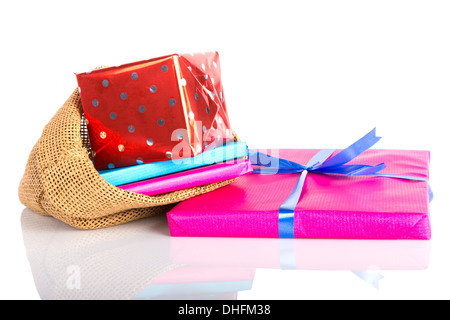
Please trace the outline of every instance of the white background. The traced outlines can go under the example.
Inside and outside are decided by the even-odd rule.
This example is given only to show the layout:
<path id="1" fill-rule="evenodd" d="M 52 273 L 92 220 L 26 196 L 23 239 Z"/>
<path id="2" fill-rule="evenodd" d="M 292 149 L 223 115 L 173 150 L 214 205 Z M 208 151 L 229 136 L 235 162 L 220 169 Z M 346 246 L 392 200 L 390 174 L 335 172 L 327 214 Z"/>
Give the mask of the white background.
<path id="1" fill-rule="evenodd" d="M 172 53 L 215 51 L 220 53 L 224 91 L 233 128 L 253 148 L 343 148 L 375 127 L 382 138 L 375 148 L 426 149 L 431 151 L 431 182 L 435 195 L 431 208 L 433 237 L 429 269 L 415 274 L 413 286 L 407 271 L 390 274 L 386 271 L 379 290 L 356 283 L 340 274 L 270 270 L 257 270 L 253 290 L 245 293 L 244 298 L 449 298 L 449 231 L 450 214 L 448 201 L 450 176 L 446 167 L 450 158 L 449 143 L 450 63 L 450 2 L 444 1 L 188 1 L 3 1 L 0 6 L 0 86 L 2 115 L 1 198 L 2 204 L 1 227 L 0 299 L 39 299 L 24 249 L 20 219 L 23 208 L 18 199 L 18 187 L 29 152 L 39 137 L 44 126 L 77 86 L 74 73 L 87 71 L 98 66 L 121 64 Z"/>

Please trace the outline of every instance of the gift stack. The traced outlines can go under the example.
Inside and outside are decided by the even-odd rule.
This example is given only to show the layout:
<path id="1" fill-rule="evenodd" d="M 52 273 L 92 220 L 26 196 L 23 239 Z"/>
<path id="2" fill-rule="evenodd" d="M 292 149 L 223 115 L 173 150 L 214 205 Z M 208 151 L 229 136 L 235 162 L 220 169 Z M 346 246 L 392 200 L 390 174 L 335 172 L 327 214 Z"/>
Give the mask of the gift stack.
<path id="1" fill-rule="evenodd" d="M 141 218 L 157 212 L 140 212 L 141 208 L 177 203 L 167 214 L 171 235 L 179 237 L 253 237 L 371 239 L 431 239 L 429 205 L 433 195 L 428 182 L 430 153 L 424 150 L 369 150 L 379 139 L 373 130 L 344 149 L 272 149 L 264 153 L 248 148 L 246 143 L 239 141 L 231 129 L 221 79 L 218 53 L 169 55 L 153 59 L 77 74 L 83 114 L 87 127 L 94 173 L 80 160 L 87 158 L 78 141 L 72 142 L 70 151 L 64 142 L 59 143 L 55 158 L 61 161 L 55 165 L 52 157 L 42 157 L 43 151 L 34 151 L 29 167 L 38 169 L 26 175 L 21 184 L 24 203 L 32 203 L 35 210 L 52 209 L 52 215 L 76 225 L 85 225 L 85 212 L 91 213 L 90 220 L 100 221 L 103 227 L 113 213 L 120 223 L 133 220 L 136 209 Z M 64 134 L 52 124 L 36 146 L 54 150 L 54 141 L 74 135 Z M 66 176 L 69 169 L 72 177 L 79 176 L 75 188 L 62 189 L 55 182 Z M 44 182 L 48 175 L 53 181 L 53 186 L 44 190 L 28 187 Z M 214 188 L 193 194 L 192 188 L 220 184 Z M 71 119 L 76 117 L 75 102 L 70 101 Z M 79 129 L 76 120 L 64 130 Z M 42 164 L 32 166 L 37 158 L 47 160 Z M 182 198 L 173 197 L 180 190 L 185 190 Z M 92 190 L 96 190 L 94 201 L 88 200 Z M 59 111 L 57 120 L 67 113 Z M 104 206 L 107 210 L 102 215 L 98 213 Z M 79 174 L 75 174 L 74 166 L 79 166 Z M 84 207 L 77 203 L 84 198 Z M 66 155 L 77 155 L 67 160 Z"/>
<path id="2" fill-rule="evenodd" d="M 108 183 L 121 189 L 150 196 L 232 179 L 251 172 L 252 168 L 247 156 L 247 145 L 237 140 L 231 128 L 225 102 L 221 78 L 219 56 L 217 52 L 211 53 L 175 54 L 113 67 L 103 68 L 84 73 L 77 74 L 77 78 L 89 137 L 94 166 Z"/>

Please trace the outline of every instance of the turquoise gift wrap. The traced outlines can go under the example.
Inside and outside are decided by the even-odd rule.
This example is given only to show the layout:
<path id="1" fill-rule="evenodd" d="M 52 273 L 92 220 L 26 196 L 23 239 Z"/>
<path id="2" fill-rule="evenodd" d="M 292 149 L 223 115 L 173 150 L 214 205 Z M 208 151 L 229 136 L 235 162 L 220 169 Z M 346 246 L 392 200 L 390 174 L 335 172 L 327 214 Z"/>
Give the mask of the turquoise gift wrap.
<path id="1" fill-rule="evenodd" d="M 204 152 L 194 157 L 175 159 L 144 164 L 108 170 L 99 171 L 100 175 L 109 183 L 115 186 L 118 186 L 126 184 L 169 174 L 183 171 L 200 167 L 244 157 L 248 155 L 248 148 L 246 142 L 237 142 L 233 143 L 228 143 L 216 148 L 204 151 Z"/>

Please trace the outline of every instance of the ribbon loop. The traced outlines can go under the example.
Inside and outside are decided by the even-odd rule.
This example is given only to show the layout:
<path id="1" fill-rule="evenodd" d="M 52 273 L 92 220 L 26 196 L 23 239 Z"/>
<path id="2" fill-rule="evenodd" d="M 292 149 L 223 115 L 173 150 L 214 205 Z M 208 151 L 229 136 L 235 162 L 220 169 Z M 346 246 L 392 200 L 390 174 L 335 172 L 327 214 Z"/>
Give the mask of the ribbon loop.
<path id="1" fill-rule="evenodd" d="M 380 137 L 376 137 L 375 132 L 375 128 L 370 131 L 370 132 L 350 146 L 340 152 L 333 157 L 323 163 L 322 169 L 341 166 L 352 160 L 371 147 L 382 138 Z"/>

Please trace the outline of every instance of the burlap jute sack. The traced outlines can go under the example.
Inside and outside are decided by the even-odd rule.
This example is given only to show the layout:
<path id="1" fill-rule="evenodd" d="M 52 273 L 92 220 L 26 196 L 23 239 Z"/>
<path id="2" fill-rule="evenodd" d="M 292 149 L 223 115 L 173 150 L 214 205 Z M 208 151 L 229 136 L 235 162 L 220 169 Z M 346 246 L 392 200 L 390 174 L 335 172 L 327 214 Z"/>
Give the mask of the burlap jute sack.
<path id="1" fill-rule="evenodd" d="M 53 217 L 79 229 L 97 229 L 121 224 L 142 218 L 166 212 L 179 202 L 197 195 L 212 191 L 218 188 L 229 184 L 236 179 L 232 179 L 198 187 L 181 190 L 156 196 L 147 196 L 119 189 L 105 181 L 93 166 L 88 135 L 79 93 L 77 88 L 45 127 L 41 136 L 31 151 L 19 189 L 19 199 L 27 207 L 39 214 Z M 239 140 L 235 134 L 235 141 Z"/>

